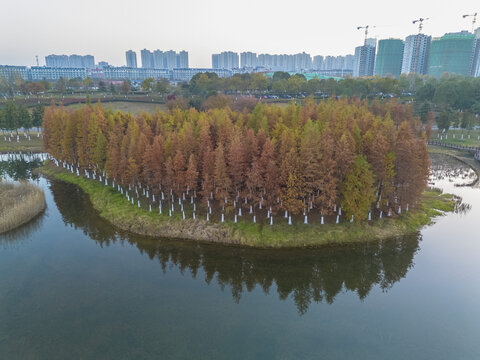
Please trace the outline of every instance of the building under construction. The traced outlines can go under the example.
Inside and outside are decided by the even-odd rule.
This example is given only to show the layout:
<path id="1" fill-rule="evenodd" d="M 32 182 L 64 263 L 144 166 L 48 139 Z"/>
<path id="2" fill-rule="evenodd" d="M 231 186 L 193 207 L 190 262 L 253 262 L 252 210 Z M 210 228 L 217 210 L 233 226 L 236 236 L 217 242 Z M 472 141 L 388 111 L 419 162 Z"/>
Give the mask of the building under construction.
<path id="1" fill-rule="evenodd" d="M 448 73 L 460 75 L 469 76 L 472 74 L 472 68 L 475 52 L 475 36 L 471 33 L 466 31 L 455 33 L 448 33 L 439 38 L 434 38 L 431 43 L 428 65 L 428 74 L 432 76 L 439 77 L 444 73 Z"/>
<path id="2" fill-rule="evenodd" d="M 385 39 L 378 42 L 378 49 L 375 64 L 375 69 L 374 74 L 380 76 L 385 76 L 390 75 L 396 77 L 400 76 L 402 67 L 402 63 L 404 48 L 404 42 L 399 39 Z"/>
<path id="3" fill-rule="evenodd" d="M 431 37 L 420 33 L 415 35 L 411 35 L 406 38 L 405 42 L 401 73 L 404 74 L 415 73 L 422 74 L 426 74 L 427 70 L 428 59 L 431 41 Z"/>
<path id="4" fill-rule="evenodd" d="M 473 53 L 472 66 L 471 75 L 475 77 L 480 77 L 480 28 L 476 28 L 475 33 L 474 48 Z"/>
<path id="5" fill-rule="evenodd" d="M 372 38 L 365 38 L 364 46 L 359 46 L 355 48 L 355 54 L 354 63 L 353 76 L 356 77 L 373 76 L 374 71 L 376 48 L 376 39 Z"/>

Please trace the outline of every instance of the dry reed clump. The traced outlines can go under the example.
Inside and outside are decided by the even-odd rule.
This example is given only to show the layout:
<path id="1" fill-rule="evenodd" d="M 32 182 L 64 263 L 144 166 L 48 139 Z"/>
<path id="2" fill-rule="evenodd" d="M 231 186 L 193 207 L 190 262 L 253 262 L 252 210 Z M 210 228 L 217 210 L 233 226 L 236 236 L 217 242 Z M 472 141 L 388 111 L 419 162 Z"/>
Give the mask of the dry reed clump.
<path id="1" fill-rule="evenodd" d="M 4 183 L 0 182 L 0 234 L 18 227 L 21 225 L 26 223 L 44 210 L 46 206 L 45 197 L 43 191 L 35 185 L 25 182 L 15 184 L 13 183 Z"/>

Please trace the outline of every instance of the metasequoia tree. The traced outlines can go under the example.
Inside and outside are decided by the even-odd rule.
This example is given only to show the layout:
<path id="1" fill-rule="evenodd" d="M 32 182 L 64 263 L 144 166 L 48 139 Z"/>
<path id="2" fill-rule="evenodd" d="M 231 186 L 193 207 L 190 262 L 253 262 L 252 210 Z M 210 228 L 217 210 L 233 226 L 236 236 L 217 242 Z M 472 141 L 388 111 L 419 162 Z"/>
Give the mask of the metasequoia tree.
<path id="1" fill-rule="evenodd" d="M 209 109 L 203 112 L 173 108 L 166 113 L 159 111 L 153 114 L 132 115 L 105 109 L 99 104 L 72 111 L 59 106 L 51 106 L 45 109 L 43 121 L 45 150 L 58 159 L 91 171 L 103 172 L 117 184 L 138 191 L 140 185 L 152 193 L 182 200 L 188 195 L 197 197 L 199 206 L 228 210 L 234 208 L 238 215 L 242 209 L 274 214 L 285 211 L 288 215 L 316 213 L 320 215 L 338 214 L 341 206 L 346 215 L 360 221 L 366 219 L 370 211 L 387 211 L 400 212 L 401 207 L 414 207 L 427 183 L 429 163 L 425 140 L 429 132 L 413 114 L 411 107 L 400 104 L 395 101 L 367 103 L 358 99 L 329 100 L 316 104 L 309 98 L 304 106 L 291 104 L 284 108 L 258 103 L 250 114 L 247 110 L 236 112 L 227 107 Z M 434 119 L 430 113 L 428 124 Z"/>

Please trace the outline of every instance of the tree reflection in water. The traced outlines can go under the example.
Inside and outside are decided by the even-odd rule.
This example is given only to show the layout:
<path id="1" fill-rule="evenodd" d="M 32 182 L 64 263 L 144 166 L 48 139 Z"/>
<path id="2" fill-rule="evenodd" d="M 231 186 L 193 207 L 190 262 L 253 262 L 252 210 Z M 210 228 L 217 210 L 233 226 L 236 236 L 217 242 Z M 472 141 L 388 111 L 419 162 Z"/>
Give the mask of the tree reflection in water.
<path id="1" fill-rule="evenodd" d="M 52 182 L 50 186 L 57 206 L 66 224 L 79 228 L 101 246 L 107 246 L 118 241 L 127 242 L 138 248 L 140 252 L 159 262 L 164 272 L 172 266 L 178 267 L 183 273 L 189 271 L 193 277 L 204 276 L 207 283 L 217 282 L 222 289 L 229 287 L 236 302 L 240 301 L 243 291 L 251 291 L 258 285 L 266 294 L 275 287 L 281 300 L 292 296 L 299 312 L 305 313 L 312 301 L 333 303 L 338 294 L 345 291 L 355 292 L 360 299 L 364 299 L 375 285 L 386 291 L 403 278 L 413 265 L 413 258 L 419 248 L 420 235 L 416 234 L 383 241 L 376 241 L 360 244 L 326 247 L 319 249 L 294 249 L 264 250 L 224 246 L 176 240 L 161 240 L 142 237 L 118 231 L 97 215 L 85 194 L 76 186 L 59 182 Z"/>
<path id="2" fill-rule="evenodd" d="M 39 155 L 14 154 L 0 154 L 0 178 L 4 178 L 8 176 L 11 179 L 16 181 L 29 179 L 36 180 L 38 179 L 38 175 L 32 172 L 33 170 L 41 165 L 41 160 Z"/>

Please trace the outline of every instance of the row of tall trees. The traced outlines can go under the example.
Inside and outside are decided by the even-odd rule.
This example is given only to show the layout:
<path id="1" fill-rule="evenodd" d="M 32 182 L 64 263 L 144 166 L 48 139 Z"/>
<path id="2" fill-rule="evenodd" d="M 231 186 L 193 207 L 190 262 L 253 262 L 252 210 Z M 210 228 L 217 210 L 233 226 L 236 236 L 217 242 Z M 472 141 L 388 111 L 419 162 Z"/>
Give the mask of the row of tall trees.
<path id="1" fill-rule="evenodd" d="M 30 113 L 29 109 L 24 106 L 13 101 L 7 101 L 2 109 L 0 109 L 0 128 L 3 132 L 8 131 L 14 131 L 20 129 L 18 128 L 30 129 L 33 127 L 40 127 L 42 123 L 44 110 L 43 106 L 36 106 Z"/>
<path id="2" fill-rule="evenodd" d="M 140 184 L 158 194 L 162 191 L 175 193 L 178 198 L 193 193 L 206 207 L 215 205 L 227 212 L 244 205 L 256 209 L 271 209 L 271 213 L 277 212 L 331 214 L 341 206 L 346 215 L 358 219 L 366 219 L 371 208 L 398 211 L 409 204 L 413 207 L 427 184 L 429 162 L 422 127 L 410 107 L 393 102 L 371 105 L 359 100 L 330 100 L 317 105 L 311 100 L 302 107 L 292 103 L 285 108 L 258 104 L 251 113 L 233 111 L 228 107 L 200 112 L 193 109 L 187 110 L 173 109 L 166 113 L 133 115 L 103 109 L 100 104 L 73 111 L 53 106 L 46 109 L 43 122 L 45 150 L 56 158 L 81 167 L 104 171 L 118 183 L 134 186 Z"/>

